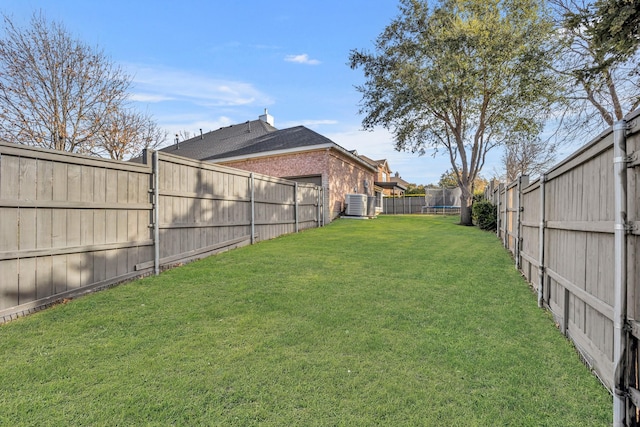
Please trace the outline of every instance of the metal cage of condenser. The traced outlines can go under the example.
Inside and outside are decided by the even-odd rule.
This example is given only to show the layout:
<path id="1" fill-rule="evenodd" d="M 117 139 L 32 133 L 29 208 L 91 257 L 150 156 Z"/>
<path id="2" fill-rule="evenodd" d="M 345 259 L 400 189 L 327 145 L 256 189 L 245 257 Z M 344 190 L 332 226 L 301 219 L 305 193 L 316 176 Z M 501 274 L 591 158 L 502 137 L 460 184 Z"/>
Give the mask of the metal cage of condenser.
<path id="1" fill-rule="evenodd" d="M 367 215 L 367 206 L 368 196 L 364 194 L 346 194 L 345 199 L 345 215 L 350 216 L 357 216 L 361 217 Z"/>

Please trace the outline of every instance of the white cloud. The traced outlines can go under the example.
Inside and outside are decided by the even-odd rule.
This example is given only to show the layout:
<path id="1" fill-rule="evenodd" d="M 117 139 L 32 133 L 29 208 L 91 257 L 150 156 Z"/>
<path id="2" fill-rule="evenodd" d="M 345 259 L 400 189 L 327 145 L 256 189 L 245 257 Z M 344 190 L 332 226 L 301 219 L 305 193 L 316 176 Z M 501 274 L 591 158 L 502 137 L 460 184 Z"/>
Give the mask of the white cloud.
<path id="1" fill-rule="evenodd" d="M 142 102 L 185 101 L 207 107 L 216 107 L 239 106 L 257 104 L 262 106 L 273 104 L 272 99 L 249 83 L 240 81 L 217 78 L 185 70 L 136 64 L 131 64 L 127 67 L 132 69 L 134 87 L 137 92 L 132 99 Z"/>
<path id="2" fill-rule="evenodd" d="M 302 54 L 298 55 L 288 55 L 285 57 L 285 61 L 309 65 L 317 65 L 321 63 L 319 60 L 309 58 L 308 54 Z"/>
<path id="3" fill-rule="evenodd" d="M 290 121 L 282 122 L 277 126 L 282 129 L 286 128 L 298 126 L 305 126 L 311 128 L 317 127 L 325 125 L 334 125 L 338 124 L 338 120 L 322 119 L 317 120 L 312 120 Z"/>
<path id="4" fill-rule="evenodd" d="M 160 102 L 173 100 L 173 98 L 159 94 L 141 93 L 133 93 L 129 98 L 130 100 L 143 103 L 156 103 Z"/>

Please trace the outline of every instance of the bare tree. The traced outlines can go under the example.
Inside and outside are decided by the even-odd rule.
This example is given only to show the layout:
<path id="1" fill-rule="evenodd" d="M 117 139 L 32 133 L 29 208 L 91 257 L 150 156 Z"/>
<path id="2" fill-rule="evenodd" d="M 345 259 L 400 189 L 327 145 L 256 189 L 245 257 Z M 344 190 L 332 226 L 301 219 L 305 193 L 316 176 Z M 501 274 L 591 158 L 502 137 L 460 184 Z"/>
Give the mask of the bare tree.
<path id="1" fill-rule="evenodd" d="M 134 110 L 121 109 L 105 117 L 105 122 L 94 138 L 93 153 L 116 160 L 126 160 L 140 155 L 144 149 L 156 148 L 166 141 L 168 133 L 164 130 L 160 129 L 151 117 Z"/>
<path id="2" fill-rule="evenodd" d="M 112 62 L 103 52 L 73 38 L 61 24 L 47 21 L 41 14 L 33 14 L 28 28 L 20 28 L 7 16 L 3 14 L 4 36 L 0 41 L 0 141 L 13 142 L 61 150 L 88 154 L 95 151 L 96 136 L 104 125 L 107 117 L 118 110 L 126 99 L 132 78 Z"/>
<path id="3" fill-rule="evenodd" d="M 547 139 L 534 138 L 532 139 L 521 139 L 516 142 L 506 145 L 502 159 L 506 172 L 506 182 L 512 182 L 520 175 L 537 175 L 542 173 L 551 166 L 551 163 L 555 160 L 558 144 L 554 143 Z"/>
<path id="4" fill-rule="evenodd" d="M 190 131 L 186 130 L 180 130 L 178 134 L 175 136 L 179 138 L 179 141 L 185 141 L 191 139 L 192 135 Z"/>
<path id="5" fill-rule="evenodd" d="M 604 30 L 600 27 L 604 21 L 598 16 L 601 11 L 597 7 L 606 7 L 602 1 L 596 3 L 586 0 L 548 0 L 555 10 L 556 22 L 559 36 L 564 40 L 565 47 L 561 62 L 556 67 L 556 71 L 567 83 L 567 98 L 569 102 L 569 113 L 563 116 L 569 128 L 581 134 L 589 134 L 600 130 L 603 125 L 609 126 L 640 106 L 640 79 L 639 56 L 637 52 L 637 44 L 624 47 L 625 51 L 623 55 L 618 54 L 615 47 L 608 43 L 599 34 Z"/>

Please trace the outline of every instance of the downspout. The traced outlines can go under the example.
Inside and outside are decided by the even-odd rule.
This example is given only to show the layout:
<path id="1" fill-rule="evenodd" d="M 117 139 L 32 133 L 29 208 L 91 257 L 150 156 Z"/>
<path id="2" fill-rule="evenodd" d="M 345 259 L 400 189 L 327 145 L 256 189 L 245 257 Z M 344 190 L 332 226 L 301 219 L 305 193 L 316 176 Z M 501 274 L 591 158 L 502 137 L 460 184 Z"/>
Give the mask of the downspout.
<path id="1" fill-rule="evenodd" d="M 153 151 L 152 160 L 153 188 L 153 200 L 152 204 L 153 208 L 153 223 L 154 257 L 154 274 L 159 276 L 160 270 L 160 249 L 159 216 L 159 164 L 158 151 Z"/>
<path id="2" fill-rule="evenodd" d="M 626 396 L 625 377 L 626 373 L 625 358 L 627 336 L 625 328 L 626 320 L 626 303 L 627 291 L 626 280 L 627 244 L 626 240 L 627 226 L 627 184 L 626 126 L 625 120 L 620 120 L 613 125 L 614 152 L 614 213 L 615 217 L 614 234 L 614 344 L 613 352 L 614 374 L 613 407 L 613 427 L 619 427 L 626 426 Z"/>
<path id="3" fill-rule="evenodd" d="M 545 185 L 546 175 L 542 174 L 540 178 L 540 183 L 539 187 L 540 195 L 540 213 L 539 236 L 539 266 L 538 268 L 539 272 L 538 295 L 538 306 L 543 309 L 544 303 L 545 263 L 544 256 L 546 218 L 545 217 Z"/>
<path id="4" fill-rule="evenodd" d="M 251 195 L 250 193 L 251 219 L 251 233 L 250 240 L 251 244 L 255 244 L 255 186 L 254 175 L 253 171 L 250 175 L 250 189 Z"/>

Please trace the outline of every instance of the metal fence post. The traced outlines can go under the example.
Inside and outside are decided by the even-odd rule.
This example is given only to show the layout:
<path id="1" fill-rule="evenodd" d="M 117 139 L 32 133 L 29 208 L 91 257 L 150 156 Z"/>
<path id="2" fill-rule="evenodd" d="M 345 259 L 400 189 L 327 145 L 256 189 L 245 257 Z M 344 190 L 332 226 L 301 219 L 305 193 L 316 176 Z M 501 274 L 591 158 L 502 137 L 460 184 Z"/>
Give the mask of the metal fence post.
<path id="1" fill-rule="evenodd" d="M 298 182 L 295 182 L 294 191 L 294 201 L 295 205 L 294 209 L 295 221 L 295 232 L 298 233 L 299 231 L 299 203 L 298 198 L 299 194 L 298 189 Z"/>
<path id="2" fill-rule="evenodd" d="M 516 222 L 516 243 L 514 248 L 516 261 L 516 268 L 520 271 L 522 262 L 520 254 L 521 250 L 522 236 L 522 212 L 524 208 L 522 201 L 523 193 L 523 187 L 528 186 L 529 182 L 529 177 L 525 175 L 518 176 L 517 193 Z"/>
<path id="3" fill-rule="evenodd" d="M 317 228 L 321 228 L 321 187 L 317 186 L 316 185 L 317 209 Z"/>
<path id="4" fill-rule="evenodd" d="M 504 210 L 503 227 L 503 247 L 509 248 L 508 238 L 509 234 L 508 213 L 509 208 L 508 197 L 508 184 L 505 184 L 504 189 L 504 201 L 503 206 Z"/>
<path id="5" fill-rule="evenodd" d="M 320 189 L 322 204 L 322 226 L 326 226 L 326 211 L 327 207 L 325 202 L 326 202 L 325 190 L 324 186 Z"/>
<path id="6" fill-rule="evenodd" d="M 251 244 L 255 244 L 255 184 L 254 175 L 253 171 L 250 175 L 250 190 L 251 192 L 250 196 L 251 202 L 250 200 L 251 210 L 251 233 L 250 240 Z"/>
<path id="7" fill-rule="evenodd" d="M 500 238 L 501 228 L 502 223 L 501 219 L 500 210 L 501 208 L 500 189 L 502 185 L 503 184 L 499 184 L 497 189 L 494 190 L 494 192 L 493 199 L 497 201 L 496 212 L 496 234 L 498 238 Z M 496 195 L 496 191 L 497 193 L 497 198 Z"/>
<path id="8" fill-rule="evenodd" d="M 546 175 L 542 174 L 540 178 L 539 190 L 540 192 L 540 213 L 539 236 L 539 268 L 538 276 L 539 274 L 538 295 L 538 304 L 541 309 L 544 305 L 545 279 L 545 262 L 544 257 L 545 253 L 544 249 L 545 243 L 545 229 L 546 225 L 545 214 L 545 185 Z"/>
<path id="9" fill-rule="evenodd" d="M 154 252 L 154 274 L 157 275 L 160 273 L 160 244 L 159 221 L 159 158 L 158 151 L 153 151 L 152 158 L 153 193 L 153 199 L 152 203 L 153 211 L 153 230 Z"/>
<path id="10" fill-rule="evenodd" d="M 515 237 L 514 255 L 515 259 L 515 266 L 517 270 L 520 270 L 521 264 L 520 255 L 521 221 L 521 212 L 522 180 L 523 176 L 519 176 L 517 181 L 516 192 L 517 199 L 516 204 L 516 212 Z"/>
<path id="11" fill-rule="evenodd" d="M 615 204 L 614 245 L 614 342 L 613 354 L 614 372 L 613 409 L 613 427 L 621 427 L 626 425 L 626 394 L 625 379 L 627 368 L 625 354 L 627 337 L 625 328 L 626 320 L 626 306 L 627 288 L 626 284 L 627 260 L 626 236 L 627 230 L 627 180 L 626 127 L 626 122 L 622 120 L 613 124 L 614 154 L 614 200 Z"/>

